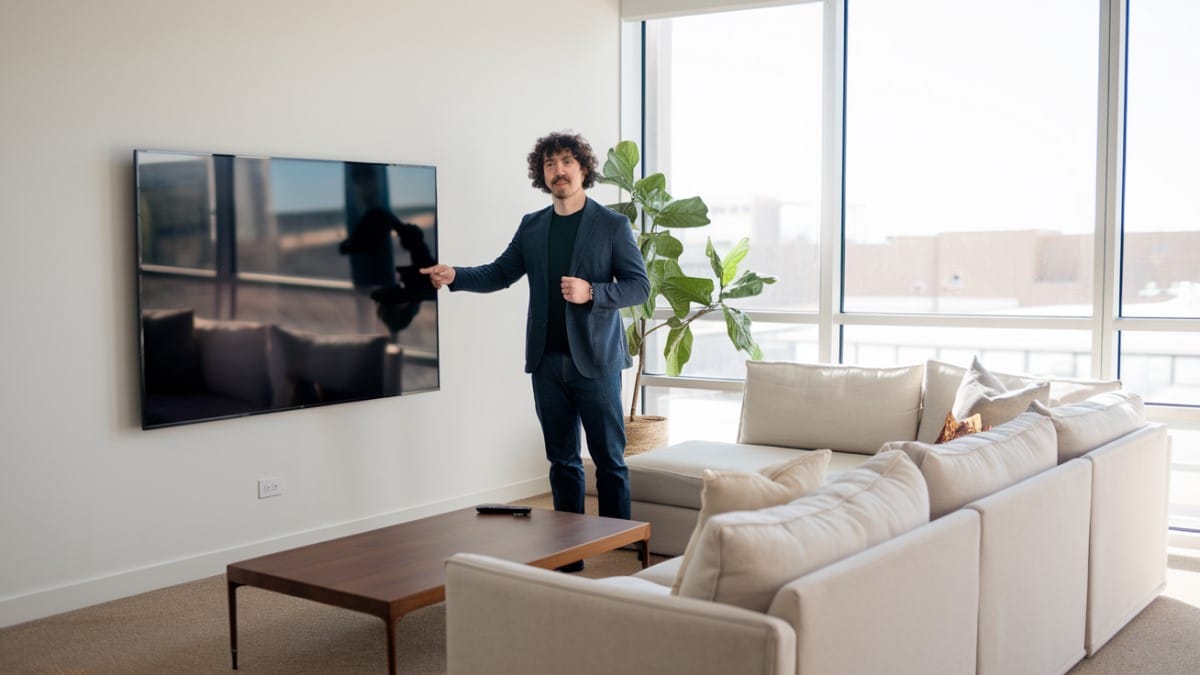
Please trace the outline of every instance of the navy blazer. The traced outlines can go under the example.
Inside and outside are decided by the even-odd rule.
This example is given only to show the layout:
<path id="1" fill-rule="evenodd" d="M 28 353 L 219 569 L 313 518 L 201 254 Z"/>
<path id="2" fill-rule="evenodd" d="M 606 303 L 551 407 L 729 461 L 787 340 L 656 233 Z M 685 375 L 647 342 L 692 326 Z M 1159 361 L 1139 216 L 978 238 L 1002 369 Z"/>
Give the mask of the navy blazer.
<path id="1" fill-rule="evenodd" d="M 588 198 L 584 206 L 568 274 L 589 281 L 593 289 L 593 301 L 582 304 L 566 303 L 566 329 L 572 360 L 582 375 L 593 378 L 618 372 L 632 364 L 619 312 L 620 308 L 645 303 L 649 294 L 649 279 L 630 224 L 626 217 Z M 456 275 L 451 291 L 493 292 L 507 287 L 527 274 L 530 298 L 527 316 L 525 371 L 531 373 L 538 365 L 544 352 L 547 330 L 549 293 L 560 293 L 559 279 L 548 280 L 548 236 L 553 206 L 525 215 L 505 251 L 492 263 L 471 267 L 455 267 Z"/>

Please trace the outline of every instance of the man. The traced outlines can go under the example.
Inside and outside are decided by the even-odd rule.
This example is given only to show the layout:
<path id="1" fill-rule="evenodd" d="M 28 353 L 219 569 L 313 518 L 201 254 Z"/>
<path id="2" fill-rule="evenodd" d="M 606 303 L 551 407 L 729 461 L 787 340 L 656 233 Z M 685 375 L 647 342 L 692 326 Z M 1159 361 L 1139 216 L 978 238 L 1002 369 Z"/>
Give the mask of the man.
<path id="1" fill-rule="evenodd" d="M 579 429 L 581 422 L 596 469 L 599 514 L 605 517 L 630 518 L 630 493 L 628 471 L 623 459 L 625 440 L 621 395 L 621 370 L 632 365 L 618 309 L 647 301 L 650 283 L 628 219 L 587 197 L 585 191 L 595 183 L 596 160 L 589 143 L 578 134 L 554 133 L 539 139 L 527 160 L 532 185 L 551 195 L 553 205 L 525 216 L 506 250 L 494 262 L 474 267 L 453 267 L 442 263 L 421 269 L 437 289 L 447 285 L 453 291 L 491 292 L 505 288 L 527 274 L 530 297 L 527 318 L 525 371 L 531 373 L 536 410 L 542 428 L 555 510 L 583 513 L 585 482 L 580 455 Z"/>

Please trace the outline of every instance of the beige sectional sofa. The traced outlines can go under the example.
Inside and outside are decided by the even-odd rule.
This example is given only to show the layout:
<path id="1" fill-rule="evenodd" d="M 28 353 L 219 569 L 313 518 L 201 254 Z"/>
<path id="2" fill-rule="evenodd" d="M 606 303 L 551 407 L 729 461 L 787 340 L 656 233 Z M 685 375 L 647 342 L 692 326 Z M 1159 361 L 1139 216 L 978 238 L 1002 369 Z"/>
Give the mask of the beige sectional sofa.
<path id="1" fill-rule="evenodd" d="M 1167 478 L 1170 441 L 1163 426 L 1146 422 L 1141 399 L 1115 382 L 1094 382 L 992 373 L 977 362 L 967 369 L 933 360 L 913 367 L 883 368 L 783 363 L 748 363 L 738 443 L 689 442 L 629 457 L 636 519 L 652 522 L 651 549 L 677 557 L 629 577 L 591 581 L 478 556 L 458 555 L 447 563 L 448 666 L 451 673 L 609 673 L 618 668 L 684 673 L 1062 673 L 1101 647 L 1160 592 L 1165 580 Z M 784 503 L 777 500 L 756 509 L 709 514 L 722 477 L 807 471 L 796 458 L 830 448 L 820 486 Z M 996 414 L 994 428 L 937 445 L 933 443 L 950 411 Z"/>

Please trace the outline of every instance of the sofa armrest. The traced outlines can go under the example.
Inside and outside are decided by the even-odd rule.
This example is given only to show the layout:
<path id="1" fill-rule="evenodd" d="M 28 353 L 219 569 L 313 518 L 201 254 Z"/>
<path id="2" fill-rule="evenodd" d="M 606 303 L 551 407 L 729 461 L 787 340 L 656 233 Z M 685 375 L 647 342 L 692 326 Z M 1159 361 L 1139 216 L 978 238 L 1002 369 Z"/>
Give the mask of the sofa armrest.
<path id="1" fill-rule="evenodd" d="M 739 608 L 680 597 L 641 592 L 475 554 L 457 554 L 446 562 L 447 662 L 449 675 L 482 673 L 524 675 L 571 673 L 579 675 L 636 672 L 726 675 L 730 673 L 793 675 L 795 644 L 792 629 L 777 618 Z"/>
<path id="2" fill-rule="evenodd" d="M 923 675 L 975 672 L 979 579 L 980 521 L 976 511 L 960 510 L 791 582 L 780 589 L 768 613 L 790 622 L 796 631 L 797 672 L 812 675 L 878 673 Z"/>
<path id="3" fill-rule="evenodd" d="M 1160 424 L 1147 425 L 1083 455 L 1093 464 L 1091 527 L 1089 559 L 1086 647 L 1089 656 L 1093 655 L 1131 619 L 1145 608 L 1165 587 L 1168 486 L 1170 466 L 1170 440 L 1166 427 Z"/>

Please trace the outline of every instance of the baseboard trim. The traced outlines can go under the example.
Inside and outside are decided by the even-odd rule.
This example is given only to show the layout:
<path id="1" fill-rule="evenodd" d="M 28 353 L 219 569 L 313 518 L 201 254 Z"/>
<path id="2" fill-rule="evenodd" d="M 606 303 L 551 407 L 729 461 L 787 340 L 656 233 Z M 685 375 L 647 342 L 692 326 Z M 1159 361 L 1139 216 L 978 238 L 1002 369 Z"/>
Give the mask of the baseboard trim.
<path id="1" fill-rule="evenodd" d="M 451 499 L 409 507 L 391 512 L 323 526 L 217 550 L 210 551 L 114 573 L 0 598 L 0 628 L 6 627 L 77 609 L 223 573 L 229 563 L 299 546 L 335 538 L 487 502 L 506 502 L 549 491 L 548 478 L 542 477 Z"/>

